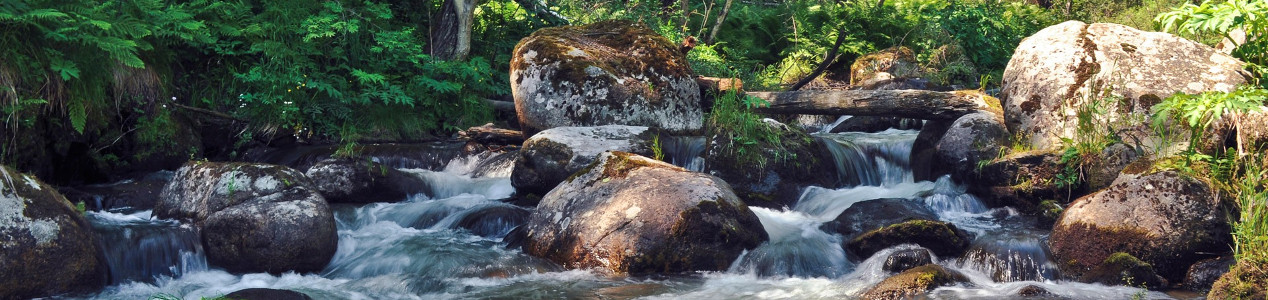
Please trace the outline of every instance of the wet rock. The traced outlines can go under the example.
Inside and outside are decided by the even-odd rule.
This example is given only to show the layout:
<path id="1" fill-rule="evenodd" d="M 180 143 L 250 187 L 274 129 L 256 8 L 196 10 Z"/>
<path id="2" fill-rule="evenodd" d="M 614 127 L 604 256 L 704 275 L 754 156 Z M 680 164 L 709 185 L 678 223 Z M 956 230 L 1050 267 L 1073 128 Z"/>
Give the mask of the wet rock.
<path id="1" fill-rule="evenodd" d="M 905 130 L 920 129 L 923 124 L 922 120 L 891 117 L 854 116 L 844 121 L 828 131 L 832 133 L 851 132 L 881 132 L 892 128 L 895 129 Z"/>
<path id="2" fill-rule="evenodd" d="M 1036 285 L 1026 285 L 1017 291 L 1016 295 L 1024 297 L 1048 297 L 1055 296 L 1051 292 L 1044 288 Z"/>
<path id="3" fill-rule="evenodd" d="M 960 273 L 935 264 L 928 264 L 904 272 L 886 279 L 870 289 L 861 296 L 862 299 L 878 300 L 901 299 L 912 299 L 939 287 L 952 285 L 968 281 L 967 277 Z"/>
<path id="4" fill-rule="evenodd" d="M 419 193 L 425 189 L 426 183 L 417 177 L 369 160 L 345 158 L 346 159 L 329 159 L 319 162 L 304 173 L 312 181 L 313 185 L 320 194 L 331 203 L 360 203 L 383 202 L 396 202 L 404 200 L 409 195 Z"/>
<path id="5" fill-rule="evenodd" d="M 238 163 L 191 162 L 177 171 L 171 182 L 164 189 L 154 212 L 155 217 L 192 221 L 201 231 L 209 262 L 233 272 L 315 272 L 325 267 L 336 250 L 337 238 L 333 215 L 326 201 L 303 174 L 293 169 L 274 165 Z"/>
<path id="6" fill-rule="evenodd" d="M 510 68 L 511 88 L 520 122 L 526 133 L 567 126 L 629 125 L 659 128 L 678 133 L 698 131 L 702 128 L 703 115 L 698 84 L 683 52 L 676 45 L 640 23 L 627 21 L 604 21 L 584 26 L 565 26 L 541 29 L 521 41 L 514 49 Z"/>
<path id="7" fill-rule="evenodd" d="M 794 205 L 801 194 L 802 189 L 809 186 L 834 186 L 839 182 L 833 158 L 823 140 L 815 138 L 800 130 L 771 121 L 765 126 L 772 126 L 779 135 L 780 146 L 764 141 L 757 141 L 746 151 L 755 151 L 759 153 L 743 152 L 736 148 L 742 142 L 734 140 L 734 133 L 722 128 L 714 128 L 716 134 L 711 138 L 705 151 L 705 172 L 719 177 L 728 183 L 747 205 L 777 208 Z M 757 162 L 759 156 L 766 160 L 764 164 Z"/>
<path id="8" fill-rule="evenodd" d="M 1209 291 L 1217 280 L 1224 274 L 1229 272 L 1236 262 L 1231 256 L 1223 256 L 1225 257 L 1212 258 L 1201 260 L 1191 266 L 1188 271 L 1183 283 L 1184 288 L 1192 291 L 1199 292 Z"/>
<path id="9" fill-rule="evenodd" d="M 950 128 L 952 122 L 934 120 L 930 120 L 925 122 L 913 144 L 910 160 L 914 179 L 918 181 L 932 181 L 945 174 L 943 170 L 936 170 L 932 168 L 936 150 L 936 145 Z"/>
<path id="10" fill-rule="evenodd" d="M 920 248 L 895 251 L 886 259 L 881 269 L 891 272 L 903 272 L 907 270 L 932 263 L 932 255 L 929 250 Z"/>
<path id="11" fill-rule="evenodd" d="M 75 187 L 64 187 L 59 190 L 73 203 L 85 203 L 87 208 L 95 210 L 105 210 L 115 208 L 129 207 L 140 210 L 145 210 L 153 208 L 164 186 L 171 180 L 172 171 L 161 171 L 133 180 L 127 180 L 110 184 L 81 186 Z"/>
<path id="12" fill-rule="evenodd" d="M 899 78 L 911 78 L 923 76 L 924 72 L 911 49 L 899 46 L 890 48 L 873 53 L 864 55 L 855 60 L 851 67 L 851 73 L 850 84 L 856 86 L 873 85 L 877 82 Z"/>
<path id="13" fill-rule="evenodd" d="M 1172 171 L 1130 176 L 1126 172 L 1107 189 L 1078 199 L 1065 210 L 1050 236 L 1049 245 L 1064 274 L 1080 277 L 1118 252 L 1127 253 L 1153 266 L 1157 273 L 1172 282 L 1179 282 L 1183 277 L 1187 267 L 1204 257 L 1203 253 L 1227 253 L 1230 242 L 1230 207 L 1214 194 L 1208 184 Z"/>
<path id="14" fill-rule="evenodd" d="M 1238 262 L 1233 268 L 1223 275 L 1215 282 L 1207 296 L 1207 299 L 1268 299 L 1268 271 L 1262 262 L 1257 262 L 1244 260 Z"/>
<path id="15" fill-rule="evenodd" d="M 1167 287 L 1167 281 L 1159 276 L 1155 272 L 1152 265 L 1142 261 L 1127 253 L 1119 252 L 1110 255 L 1106 260 L 1092 268 L 1089 272 L 1083 274 L 1079 280 L 1085 282 L 1100 283 L 1109 285 L 1146 286 L 1152 288 Z"/>
<path id="16" fill-rule="evenodd" d="M 1105 23 L 1086 24 L 1078 21 L 1068 21 L 1045 29 L 1023 40 L 1012 57 L 1003 75 L 1001 97 L 1004 103 L 1006 123 L 1010 132 L 1027 136 L 1034 149 L 1048 149 L 1060 146 L 1062 138 L 1075 138 L 1078 117 L 1070 112 L 1071 108 L 1091 105 L 1092 101 L 1103 101 L 1105 90 L 1122 99 L 1103 102 L 1105 111 L 1100 117 L 1110 120 L 1129 120 L 1139 116 L 1148 116 L 1152 106 L 1176 92 L 1195 94 L 1207 91 L 1232 91 L 1236 86 L 1247 82 L 1248 74 L 1243 69 L 1244 63 L 1205 45 L 1166 33 L 1146 32 L 1122 25 Z M 1139 141 L 1146 147 L 1157 145 L 1159 141 L 1147 122 L 1133 122 L 1118 132 L 1125 141 Z"/>
<path id="17" fill-rule="evenodd" d="M 945 170 L 958 180 L 962 182 L 970 182 L 977 178 L 980 162 L 991 161 L 999 156 L 1001 151 L 1008 143 L 1009 133 L 1003 124 L 1003 120 L 1001 116 L 987 112 L 978 112 L 963 116 L 954 121 L 935 146 L 935 150 L 932 162 L 934 170 Z"/>
<path id="18" fill-rule="evenodd" d="M 30 175 L 22 174 L 7 166 L 0 166 L 0 173 L 4 180 L 0 182 L 0 271 L 0 294 L 4 298 L 19 299 L 50 296 L 72 292 L 87 292 L 99 289 L 108 282 L 107 265 L 98 238 L 80 212 L 52 187 Z"/>
<path id="19" fill-rule="evenodd" d="M 1014 153 L 998 158 L 983 166 L 978 172 L 979 178 L 970 181 L 969 192 L 977 196 L 989 206 L 994 207 L 1010 206 L 1027 213 L 1042 214 L 1039 205 L 1042 199 L 1056 199 L 1058 203 L 1064 203 L 1075 197 L 1081 196 L 1081 191 L 1068 186 L 1058 185 L 1058 175 L 1065 171 L 1061 159 L 1061 154 L 1054 151 L 1037 150 Z"/>
<path id="20" fill-rule="evenodd" d="M 223 299 L 244 300 L 310 300 L 314 298 L 299 292 L 288 290 L 271 289 L 263 288 L 250 288 L 246 289 L 240 290 L 227 294 L 222 297 Z"/>
<path id="21" fill-rule="evenodd" d="M 545 194 L 573 174 L 589 165 L 602 153 L 609 150 L 651 155 L 650 143 L 656 134 L 646 127 L 614 125 L 592 127 L 559 127 L 543 131 L 530 137 L 525 143 L 514 163 L 514 167 L 511 176 L 511 182 L 520 194 Z"/>
<path id="22" fill-rule="evenodd" d="M 853 239 L 846 245 L 848 250 L 864 259 L 883 249 L 903 244 L 916 244 L 928 249 L 938 256 L 947 257 L 955 257 L 964 252 L 970 244 L 971 238 L 967 233 L 959 229 L 953 224 L 939 221 L 919 220 L 914 220 L 888 226 L 868 232 Z"/>
<path id="23" fill-rule="evenodd" d="M 643 274 L 725 270 L 746 249 L 753 249 L 768 238 L 756 216 L 735 195 L 726 183 L 716 177 L 689 171 L 661 162 L 624 152 L 606 152 L 591 165 L 546 195 L 523 227 L 525 252 L 557 262 L 571 268 L 601 268 L 614 273 Z"/>
<path id="24" fill-rule="evenodd" d="M 464 216 L 455 223 L 458 227 L 469 230 L 473 234 L 485 237 L 497 238 L 506 236 L 508 232 L 514 228 L 523 224 L 527 221 L 531 213 L 529 210 L 521 207 L 508 205 L 496 205 L 485 208 Z"/>
<path id="25" fill-rule="evenodd" d="M 878 199 L 862 201 L 853 204 L 832 221 L 823 223 L 823 231 L 839 233 L 848 240 L 860 234 L 878 229 L 887 226 L 913 220 L 929 220 L 934 221 L 938 220 L 937 214 L 922 202 L 908 199 Z"/>

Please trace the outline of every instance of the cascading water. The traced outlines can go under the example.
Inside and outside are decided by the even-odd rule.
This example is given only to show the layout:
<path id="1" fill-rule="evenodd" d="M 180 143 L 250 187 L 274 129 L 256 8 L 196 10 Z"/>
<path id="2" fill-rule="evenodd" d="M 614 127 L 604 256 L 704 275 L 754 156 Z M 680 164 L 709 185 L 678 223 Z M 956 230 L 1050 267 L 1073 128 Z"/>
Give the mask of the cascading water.
<path id="1" fill-rule="evenodd" d="M 697 136 L 682 136 L 678 137 L 660 137 L 660 141 L 666 160 L 670 163 L 694 172 L 703 172 L 705 159 L 701 156 L 706 149 L 706 141 L 705 137 Z"/>
<path id="2" fill-rule="evenodd" d="M 910 164 L 911 149 L 918 131 L 892 129 L 877 133 L 859 133 L 815 134 L 824 140 L 836 163 L 841 186 L 890 186 L 900 183 L 913 181 Z"/>
<path id="3" fill-rule="evenodd" d="M 969 231 L 979 238 L 963 257 L 934 258 L 934 262 L 966 274 L 971 283 L 940 288 L 928 294 L 934 298 L 1009 298 L 1026 286 L 1036 285 L 1059 297 L 1079 299 L 1129 299 L 1142 290 L 1129 287 L 1110 287 L 1060 281 L 1042 244 L 1047 232 L 1030 228 L 1017 214 L 1007 209 L 989 209 L 945 177 L 934 182 L 913 182 L 907 160 L 915 132 L 893 131 L 874 134 L 820 134 L 846 150 L 837 165 L 861 166 L 849 176 L 873 176 L 868 181 L 842 187 L 808 187 L 795 205 L 787 209 L 753 208 L 771 239 L 737 259 L 728 271 L 639 277 L 611 276 L 592 270 L 569 270 L 555 263 L 527 255 L 517 249 L 507 249 L 503 239 L 512 228 L 523 223 L 532 210 L 502 202 L 514 192 L 509 183 L 509 160 L 492 155 L 459 158 L 438 169 L 404 169 L 425 181 L 424 192 L 399 202 L 333 206 L 340 240 L 336 255 L 323 271 L 313 274 L 231 274 L 207 265 L 196 235 L 187 224 L 151 219 L 148 213 L 88 213 L 109 249 L 119 249 L 120 257 L 138 257 L 154 263 L 148 265 L 125 259 L 111 261 L 112 270 L 120 267 L 115 283 L 91 299 L 142 299 L 163 294 L 189 299 L 208 298 L 247 288 L 272 288 L 299 291 L 317 299 L 639 298 L 650 299 L 827 299 L 854 298 L 892 274 L 881 267 L 891 252 L 917 247 L 909 244 L 886 249 L 862 261 L 852 261 L 840 235 L 823 231 L 821 224 L 832 220 L 858 202 L 882 198 L 905 199 L 928 206 L 941 218 Z M 1165 294 L 1151 292 L 1143 294 L 1146 299 L 1167 298 Z M 130 253 L 122 249 L 143 249 L 150 244 L 156 249 Z"/>

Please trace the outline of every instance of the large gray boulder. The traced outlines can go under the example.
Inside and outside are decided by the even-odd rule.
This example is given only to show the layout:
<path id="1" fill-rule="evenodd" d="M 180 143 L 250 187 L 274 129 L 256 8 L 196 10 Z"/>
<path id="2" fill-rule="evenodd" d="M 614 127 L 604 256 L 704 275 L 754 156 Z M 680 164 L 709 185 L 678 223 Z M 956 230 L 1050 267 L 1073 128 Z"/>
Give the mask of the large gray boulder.
<path id="1" fill-rule="evenodd" d="M 71 292 L 86 292 L 101 288 L 106 284 L 108 277 L 106 262 L 98 238 L 80 212 L 52 187 L 30 175 L 22 174 L 7 166 L 0 166 L 0 175 L 4 176 L 0 184 L 0 271 L 0 298 L 11 299 L 20 299 L 51 296 Z"/>
<path id="2" fill-rule="evenodd" d="M 164 189 L 154 211 L 155 217 L 187 220 L 200 227 L 209 262 L 233 272 L 313 272 L 321 270 L 333 256 L 337 245 L 337 235 L 333 215 L 325 199 L 311 186 L 311 182 L 301 173 L 288 167 L 274 165 L 239 163 L 190 162 L 178 170 L 172 180 Z"/>
<path id="3" fill-rule="evenodd" d="M 334 158 L 320 161 L 307 170 L 305 174 L 312 182 L 317 191 L 331 203 L 352 203 L 395 202 L 403 200 L 409 195 L 422 192 L 426 185 L 420 178 L 376 162 L 365 159 L 343 159 Z"/>
<path id="4" fill-rule="evenodd" d="M 755 214 L 737 198 L 726 183 L 716 177 L 693 172 L 655 160 L 624 152 L 606 152 L 584 171 L 569 179 L 545 196 L 522 229 L 527 238 L 522 247 L 529 254 L 546 258 L 571 268 L 600 268 L 614 273 L 643 274 L 725 270 L 745 249 L 753 249 L 768 238 Z"/>
<path id="5" fill-rule="evenodd" d="M 1230 207 L 1214 194 L 1212 187 L 1202 181 L 1182 175 L 1173 170 L 1149 174 L 1124 174 L 1108 188 L 1076 200 L 1062 214 L 1050 236 L 1049 245 L 1064 274 L 1080 278 L 1118 252 L 1129 254 L 1153 266 L 1158 274 L 1172 282 L 1180 282 L 1190 265 L 1206 257 L 1203 253 L 1226 253 L 1230 244 Z"/>
<path id="6" fill-rule="evenodd" d="M 648 155 L 652 155 L 651 144 L 655 134 L 646 127 L 614 125 L 589 127 L 559 127 L 540 132 L 525 141 L 519 155 L 515 160 L 511 176 L 511 182 L 518 192 L 543 195 L 573 174 L 591 164 L 598 156 L 606 151 L 617 151 Z"/>
<path id="7" fill-rule="evenodd" d="M 697 131 L 702 128 L 703 116 L 699 88 L 683 51 L 676 45 L 640 23 L 628 21 L 604 21 L 584 26 L 565 26 L 541 29 L 520 41 L 513 51 L 510 69 L 511 88 L 520 122 L 530 132 L 565 126 L 632 125 L 660 128 L 675 132 Z"/>
<path id="8" fill-rule="evenodd" d="M 1146 32 L 1122 25 L 1103 23 L 1087 24 L 1076 21 L 1069 21 L 1047 28 L 1023 40 L 1014 53 L 1002 77 L 1002 93 L 1006 123 L 1010 132 L 1027 136 L 1035 149 L 1046 149 L 1060 146 L 1061 138 L 1075 138 L 1077 125 L 1076 109 L 1103 99 L 1106 91 L 1123 99 L 1103 102 L 1104 113 L 1097 117 L 1113 122 L 1128 120 L 1120 133 L 1125 141 L 1138 141 L 1147 146 L 1157 143 L 1147 122 L 1131 122 L 1132 118 L 1148 115 L 1152 106 L 1176 92 L 1195 93 L 1210 91 L 1231 91 L 1247 81 L 1248 74 L 1243 70 L 1244 63 L 1211 47 L 1166 33 Z"/>
<path id="9" fill-rule="evenodd" d="M 988 112 L 983 111 L 963 116 L 953 122 L 935 146 L 933 159 L 934 169 L 953 174 L 954 178 L 962 182 L 966 182 L 977 177 L 979 163 L 984 161 L 988 162 L 998 157 L 1001 149 L 1007 147 L 1009 134 L 1003 123 L 1002 116 Z"/>

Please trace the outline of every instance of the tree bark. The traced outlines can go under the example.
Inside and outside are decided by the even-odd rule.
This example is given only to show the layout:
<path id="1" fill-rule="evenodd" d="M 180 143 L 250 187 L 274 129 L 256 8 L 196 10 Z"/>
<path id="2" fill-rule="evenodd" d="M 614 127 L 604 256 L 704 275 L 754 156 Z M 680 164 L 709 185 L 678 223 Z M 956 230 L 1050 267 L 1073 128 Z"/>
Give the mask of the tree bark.
<path id="1" fill-rule="evenodd" d="M 463 60 L 470 53 L 472 28 L 474 16 L 475 0 L 445 0 L 437 16 L 432 18 L 430 41 L 429 46 L 433 57 L 443 60 Z"/>
<path id="2" fill-rule="evenodd" d="M 717 36 L 724 21 L 725 21 L 734 0 L 727 0 L 716 21 L 711 31 L 703 43 L 710 45 L 714 44 Z"/>
<path id="3" fill-rule="evenodd" d="M 889 90 L 881 91 L 850 90 L 846 91 L 805 91 L 783 92 L 751 92 L 746 94 L 769 102 L 769 106 L 755 108 L 757 112 L 775 114 L 804 114 L 896 117 L 929 120 L 954 120 L 964 115 L 979 111 L 987 111 L 1002 116 L 998 100 L 977 91 L 942 92 L 919 90 Z"/>

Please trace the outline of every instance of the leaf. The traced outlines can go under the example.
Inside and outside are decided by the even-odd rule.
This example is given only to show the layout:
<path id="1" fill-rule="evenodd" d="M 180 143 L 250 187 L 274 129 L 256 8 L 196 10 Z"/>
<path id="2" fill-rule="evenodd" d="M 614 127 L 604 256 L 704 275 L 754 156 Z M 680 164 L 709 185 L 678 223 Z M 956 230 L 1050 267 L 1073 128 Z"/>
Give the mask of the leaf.
<path id="1" fill-rule="evenodd" d="M 69 112 L 69 116 L 72 126 L 76 132 L 83 134 L 85 129 L 87 115 L 86 108 L 84 103 L 74 102 L 68 105 Z"/>

